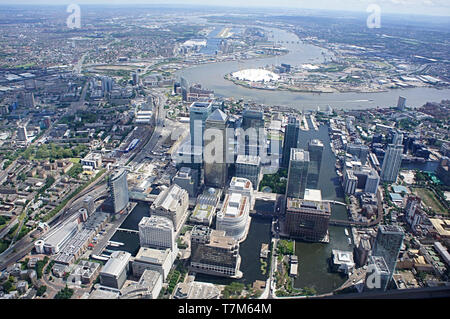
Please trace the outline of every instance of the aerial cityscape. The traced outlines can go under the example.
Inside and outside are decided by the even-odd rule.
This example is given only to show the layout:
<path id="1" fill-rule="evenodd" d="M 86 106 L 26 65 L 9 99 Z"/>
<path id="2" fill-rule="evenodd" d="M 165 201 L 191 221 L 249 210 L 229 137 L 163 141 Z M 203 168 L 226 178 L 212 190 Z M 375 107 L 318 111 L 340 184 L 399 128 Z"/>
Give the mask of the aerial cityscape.
<path id="1" fill-rule="evenodd" d="M 383 1 L 374 0 L 352 10 L 265 6 L 211 3 L 162 4 L 140 1 L 135 4 L 86 1 L 33 3 L 0 1 L 0 299 L 267 299 L 400 298 L 450 297 L 450 6 L 444 3 L 440 14 L 430 15 L 418 8 L 417 14 L 384 12 Z M 271 308 L 256 304 L 242 312 L 269 313 Z M 189 313 L 188 304 L 178 312 Z"/>

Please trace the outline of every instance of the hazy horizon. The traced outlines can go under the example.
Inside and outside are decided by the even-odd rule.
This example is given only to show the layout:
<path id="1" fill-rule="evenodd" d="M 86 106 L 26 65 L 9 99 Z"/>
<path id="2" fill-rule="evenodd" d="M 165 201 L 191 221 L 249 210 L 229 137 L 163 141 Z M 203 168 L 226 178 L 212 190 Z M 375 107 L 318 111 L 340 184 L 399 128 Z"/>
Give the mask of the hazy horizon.
<path id="1" fill-rule="evenodd" d="M 450 16 L 450 1 L 446 0 L 317 0 L 313 1 L 291 0 L 248 0 L 244 3 L 239 0 L 229 0 L 225 2 L 217 0 L 170 0 L 166 1 L 156 0 L 133 0 L 129 1 L 121 0 L 62 0 L 58 1 L 42 0 L 20 0 L 10 1 L 0 0 L 0 5 L 57 5 L 61 6 L 73 3 L 80 5 L 106 5 L 110 6 L 121 5 L 127 6 L 138 5 L 179 6 L 194 6 L 217 7 L 240 8 L 252 8 L 288 10 L 298 10 L 305 9 L 335 11 L 366 12 L 367 7 L 371 4 L 376 4 L 380 6 L 382 13 L 397 14 L 443 16 Z"/>

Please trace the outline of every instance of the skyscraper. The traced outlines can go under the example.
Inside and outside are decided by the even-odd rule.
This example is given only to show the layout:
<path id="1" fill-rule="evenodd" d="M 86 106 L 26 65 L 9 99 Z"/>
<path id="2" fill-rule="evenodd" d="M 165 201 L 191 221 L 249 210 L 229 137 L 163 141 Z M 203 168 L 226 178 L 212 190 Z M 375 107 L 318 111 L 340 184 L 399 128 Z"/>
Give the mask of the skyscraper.
<path id="1" fill-rule="evenodd" d="M 299 122 L 297 118 L 293 116 L 289 116 L 287 125 L 286 125 L 285 129 L 283 146 L 282 165 L 285 169 L 289 167 L 290 153 L 291 148 L 297 148 L 299 135 L 300 126 Z"/>
<path id="2" fill-rule="evenodd" d="M 402 112 L 405 109 L 406 105 L 405 106 L 406 100 L 406 98 L 401 96 L 400 95 L 398 101 L 397 105 L 397 109 L 401 110 Z"/>
<path id="3" fill-rule="evenodd" d="M 226 131 L 228 120 L 228 116 L 219 109 L 216 109 L 207 119 L 205 123 L 205 131 L 212 132 L 210 138 L 210 139 L 204 141 L 205 145 L 204 152 L 204 173 L 205 185 L 219 188 L 223 188 L 227 182 L 228 176 L 228 167 L 226 155 L 227 149 L 227 138 Z M 210 152 L 214 152 L 214 154 L 209 154 Z M 212 130 L 216 130 L 215 134 Z"/>
<path id="4" fill-rule="evenodd" d="M 27 130 L 25 125 L 20 125 L 22 126 L 18 126 L 18 128 L 17 137 L 19 141 L 27 141 Z"/>
<path id="5" fill-rule="evenodd" d="M 252 182 L 253 189 L 257 190 L 258 189 L 261 171 L 261 160 L 259 156 L 245 155 L 238 155 L 235 164 L 236 171 L 234 176 L 245 178 Z"/>
<path id="6" fill-rule="evenodd" d="M 373 255 L 368 257 L 368 267 L 365 279 L 363 290 L 367 292 L 374 291 L 385 291 L 392 275 L 386 263 L 384 257 L 380 256 Z"/>
<path id="7" fill-rule="evenodd" d="M 378 229 L 377 234 L 372 252 L 372 256 L 379 256 L 383 257 L 389 270 L 390 274 L 389 280 L 391 279 L 394 272 L 398 256 L 403 242 L 404 234 L 403 230 L 400 227 L 391 225 L 381 225 Z"/>
<path id="8" fill-rule="evenodd" d="M 109 183 L 110 190 L 112 194 L 113 206 L 114 213 L 117 213 L 121 211 L 126 208 L 129 202 L 129 194 L 127 180 L 127 172 L 124 168 L 120 170 L 116 171 L 114 175 L 110 178 Z"/>
<path id="9" fill-rule="evenodd" d="M 308 173 L 307 188 L 316 189 L 318 188 L 318 184 L 320 173 L 321 164 L 322 160 L 323 150 L 324 147 L 322 142 L 317 139 L 312 139 L 308 144 L 308 150 L 310 159 L 310 163 Z"/>
<path id="10" fill-rule="evenodd" d="M 396 181 L 400 168 L 402 159 L 403 147 L 402 145 L 394 144 L 389 144 L 386 151 L 383 161 L 381 172 L 381 176 L 380 177 L 383 182 L 391 183 Z"/>
<path id="11" fill-rule="evenodd" d="M 212 102 L 193 102 L 190 107 L 190 125 L 191 145 L 195 147 L 201 147 L 204 145 L 203 141 L 203 137 L 205 126 L 206 121 L 209 116 L 212 112 Z"/>
<path id="12" fill-rule="evenodd" d="M 308 177 L 308 172 L 310 161 L 309 152 L 305 151 L 301 149 L 293 148 L 291 151 L 288 172 L 288 178 L 286 190 L 286 197 L 300 198 L 304 198 L 305 191 Z"/>
<path id="13" fill-rule="evenodd" d="M 244 145 L 245 155 L 251 155 L 255 156 L 260 155 L 260 148 L 265 146 L 265 142 L 260 142 L 264 137 L 263 130 L 264 132 L 264 111 L 259 107 L 248 107 L 243 111 L 242 120 L 242 129 L 245 130 L 253 129 L 255 134 L 254 138 L 246 135 Z"/>

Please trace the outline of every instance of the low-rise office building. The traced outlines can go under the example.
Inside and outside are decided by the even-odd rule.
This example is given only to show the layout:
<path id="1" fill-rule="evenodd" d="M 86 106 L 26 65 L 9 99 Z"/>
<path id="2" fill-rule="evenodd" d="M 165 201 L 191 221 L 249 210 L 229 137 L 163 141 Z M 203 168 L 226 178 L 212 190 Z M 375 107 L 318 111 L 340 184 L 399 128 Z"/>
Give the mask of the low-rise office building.
<path id="1" fill-rule="evenodd" d="M 103 268 L 100 272 L 100 281 L 101 285 L 117 289 L 121 289 L 125 281 L 126 281 L 129 268 L 129 262 L 131 257 L 130 253 L 122 251 L 116 251 L 112 253 L 110 258 Z"/>

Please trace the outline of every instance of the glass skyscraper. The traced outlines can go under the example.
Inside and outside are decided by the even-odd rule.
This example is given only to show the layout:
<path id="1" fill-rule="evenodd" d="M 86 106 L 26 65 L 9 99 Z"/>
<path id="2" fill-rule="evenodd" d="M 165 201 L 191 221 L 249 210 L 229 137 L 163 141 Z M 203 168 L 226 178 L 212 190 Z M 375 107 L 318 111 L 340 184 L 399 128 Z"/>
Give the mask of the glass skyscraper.
<path id="1" fill-rule="evenodd" d="M 286 198 L 288 197 L 299 198 L 303 199 L 307 183 L 310 160 L 309 152 L 305 151 L 302 149 L 293 148 L 291 149 L 289 165 L 288 172 L 288 178 L 286 192 Z"/>
<path id="2" fill-rule="evenodd" d="M 113 203 L 114 213 L 117 213 L 121 211 L 126 208 L 129 202 L 129 194 L 127 180 L 127 172 L 125 169 L 121 169 L 114 174 L 109 181 L 110 190 L 112 194 L 112 199 Z"/>
<path id="3" fill-rule="evenodd" d="M 380 225 L 378 230 L 373 249 L 372 250 L 372 256 L 379 256 L 383 257 L 389 270 L 390 276 L 389 280 L 391 279 L 395 269 L 397 260 L 402 244 L 404 236 L 404 231 L 399 226 L 389 225 Z"/>
<path id="4" fill-rule="evenodd" d="M 289 167 L 290 153 L 291 148 L 297 148 L 300 128 L 299 122 L 297 118 L 293 116 L 289 116 L 287 125 L 286 125 L 285 129 L 283 146 L 282 161 L 282 167 L 287 168 Z"/>
<path id="5" fill-rule="evenodd" d="M 322 142 L 317 139 L 312 139 L 308 144 L 308 149 L 310 160 L 309 170 L 308 173 L 307 188 L 314 189 L 318 189 L 318 184 L 322 159 L 323 150 L 324 146 Z"/>

